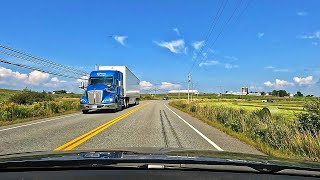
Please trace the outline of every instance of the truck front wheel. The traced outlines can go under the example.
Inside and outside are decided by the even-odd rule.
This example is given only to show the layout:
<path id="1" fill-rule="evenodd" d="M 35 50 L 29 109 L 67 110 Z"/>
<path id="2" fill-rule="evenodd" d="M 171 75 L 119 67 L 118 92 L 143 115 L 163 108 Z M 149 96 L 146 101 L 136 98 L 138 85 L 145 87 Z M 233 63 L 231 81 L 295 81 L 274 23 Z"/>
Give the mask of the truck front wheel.
<path id="1" fill-rule="evenodd" d="M 83 115 L 84 114 L 88 114 L 89 112 L 89 110 L 82 110 Z"/>

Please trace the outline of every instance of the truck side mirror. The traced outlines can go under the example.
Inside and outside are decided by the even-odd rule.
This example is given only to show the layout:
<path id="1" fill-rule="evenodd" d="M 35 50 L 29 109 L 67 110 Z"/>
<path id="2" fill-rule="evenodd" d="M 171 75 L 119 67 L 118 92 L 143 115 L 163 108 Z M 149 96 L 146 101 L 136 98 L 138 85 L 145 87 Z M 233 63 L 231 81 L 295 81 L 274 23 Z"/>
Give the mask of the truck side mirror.
<path id="1" fill-rule="evenodd" d="M 79 88 L 84 89 L 85 87 L 84 86 L 84 82 L 80 82 L 80 84 Z"/>

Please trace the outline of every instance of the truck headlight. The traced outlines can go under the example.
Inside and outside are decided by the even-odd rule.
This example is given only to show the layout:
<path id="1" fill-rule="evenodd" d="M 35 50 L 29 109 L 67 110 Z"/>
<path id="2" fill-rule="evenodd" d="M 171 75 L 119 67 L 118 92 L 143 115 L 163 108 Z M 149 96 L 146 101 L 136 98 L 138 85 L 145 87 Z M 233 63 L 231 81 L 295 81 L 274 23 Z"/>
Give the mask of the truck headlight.
<path id="1" fill-rule="evenodd" d="M 86 100 L 85 99 L 81 99 L 80 102 L 82 103 L 86 103 Z"/>
<path id="2" fill-rule="evenodd" d="M 107 98 L 103 100 L 102 103 L 113 102 L 113 98 Z"/>

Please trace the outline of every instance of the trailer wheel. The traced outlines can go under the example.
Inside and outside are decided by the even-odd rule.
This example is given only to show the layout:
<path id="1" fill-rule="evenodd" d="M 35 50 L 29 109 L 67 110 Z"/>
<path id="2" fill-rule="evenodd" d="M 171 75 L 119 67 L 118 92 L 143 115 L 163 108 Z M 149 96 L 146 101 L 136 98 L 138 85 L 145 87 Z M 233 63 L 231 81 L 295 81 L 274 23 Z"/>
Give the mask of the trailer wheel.
<path id="1" fill-rule="evenodd" d="M 138 105 L 139 103 L 139 99 L 137 98 L 135 102 L 135 105 Z"/>

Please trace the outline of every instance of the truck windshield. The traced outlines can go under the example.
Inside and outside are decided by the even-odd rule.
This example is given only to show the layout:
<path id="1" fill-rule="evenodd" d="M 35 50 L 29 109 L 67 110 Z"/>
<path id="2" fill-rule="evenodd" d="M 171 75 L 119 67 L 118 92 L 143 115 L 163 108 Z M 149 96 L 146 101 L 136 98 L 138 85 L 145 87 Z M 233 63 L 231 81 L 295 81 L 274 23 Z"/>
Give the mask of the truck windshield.
<path id="1" fill-rule="evenodd" d="M 112 84 L 113 80 L 113 78 L 111 77 L 91 77 L 89 80 L 89 85 L 102 84 L 107 84 L 105 85 L 109 84 Z"/>

